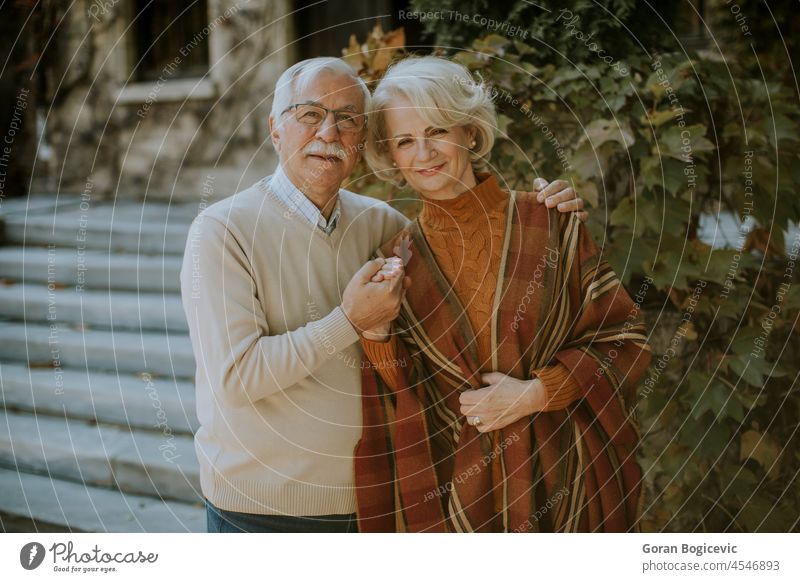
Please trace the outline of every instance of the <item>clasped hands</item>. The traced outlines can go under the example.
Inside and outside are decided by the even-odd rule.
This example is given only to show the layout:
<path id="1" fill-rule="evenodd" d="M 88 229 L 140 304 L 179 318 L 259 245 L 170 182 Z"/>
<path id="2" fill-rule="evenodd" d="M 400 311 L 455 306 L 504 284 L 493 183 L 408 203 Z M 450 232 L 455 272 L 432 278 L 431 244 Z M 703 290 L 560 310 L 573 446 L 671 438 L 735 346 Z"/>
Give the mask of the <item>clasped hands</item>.
<path id="1" fill-rule="evenodd" d="M 369 261 L 360 269 L 348 284 L 343 293 L 342 308 L 350 322 L 361 336 L 370 340 L 385 341 L 389 335 L 392 321 L 398 316 L 403 297 L 411 282 L 410 278 L 405 275 L 402 260 L 396 256 L 386 259 L 380 258 Z"/>

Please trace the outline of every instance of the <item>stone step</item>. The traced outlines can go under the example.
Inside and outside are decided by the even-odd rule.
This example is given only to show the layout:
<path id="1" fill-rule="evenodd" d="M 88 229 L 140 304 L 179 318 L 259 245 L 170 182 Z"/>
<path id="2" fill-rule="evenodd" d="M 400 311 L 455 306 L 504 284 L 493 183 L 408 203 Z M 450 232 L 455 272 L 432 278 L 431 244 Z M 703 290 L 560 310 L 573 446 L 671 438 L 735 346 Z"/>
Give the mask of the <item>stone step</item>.
<path id="1" fill-rule="evenodd" d="M 48 475 L 52 478 L 63 479 L 91 486 L 113 487 L 123 492 L 179 500 L 191 503 L 202 501 L 199 482 L 199 466 L 192 437 L 174 434 L 166 428 L 160 433 L 152 433 L 62 417 L 3 410 L 0 414 L 0 466 L 18 471 Z"/>
<path id="2" fill-rule="evenodd" d="M 192 383 L 144 374 L 139 376 L 72 370 L 32 369 L 22 365 L 3 363 L 0 367 L 0 386 L 5 407 L 24 411 L 59 415 L 155 431 L 163 431 L 167 425 L 174 434 L 193 434 L 199 427 L 196 415 L 195 391 Z"/>
<path id="3" fill-rule="evenodd" d="M 77 532 L 141 533 L 172 532 L 206 532 L 206 513 L 202 506 L 123 493 L 119 491 L 89 486 L 11 470 L 0 469 L 0 520 L 7 521 L 8 517 L 29 519 L 36 523 L 50 524 Z"/>
<path id="4" fill-rule="evenodd" d="M 60 247 L 82 247 L 88 249 L 162 255 L 166 254 L 183 255 L 189 224 L 163 224 L 143 223 L 127 220 L 110 223 L 105 221 L 89 220 L 79 217 L 59 217 L 55 220 L 49 216 L 30 216 L 26 218 L 15 215 L 6 217 L 5 234 L 6 244 L 29 245 L 47 245 L 54 244 Z"/>
<path id="5" fill-rule="evenodd" d="M 4 199 L 1 207 L 0 205 L 0 216 L 7 217 L 17 216 L 52 215 L 55 213 L 78 209 L 82 200 L 77 196 L 42 193 L 37 193 L 31 192 L 27 197 L 11 198 Z"/>
<path id="6" fill-rule="evenodd" d="M 78 291 L 93 289 L 111 289 L 153 292 L 180 292 L 179 274 L 181 265 L 181 257 L 172 255 L 160 256 L 129 254 L 110 254 L 104 251 L 54 247 L 46 248 L 0 247 L 0 279 L 50 284 L 58 286 L 73 287 Z"/>
<path id="7" fill-rule="evenodd" d="M 23 363 L 32 367 L 70 368 L 84 370 L 111 371 L 115 373 L 147 373 L 169 377 L 193 377 L 195 368 L 189 335 L 170 335 L 152 332 L 130 332 L 72 329 L 58 323 L 52 326 L 18 323 L 0 323 L 0 361 Z"/>
<path id="8" fill-rule="evenodd" d="M 38 322 L 79 324 L 83 326 L 119 329 L 146 329 L 189 333 L 179 294 L 137 293 L 107 290 L 103 291 L 86 290 L 79 292 L 72 287 L 60 288 L 34 284 L 11 284 L 0 287 L 0 318 L 21 320 L 29 323 Z"/>

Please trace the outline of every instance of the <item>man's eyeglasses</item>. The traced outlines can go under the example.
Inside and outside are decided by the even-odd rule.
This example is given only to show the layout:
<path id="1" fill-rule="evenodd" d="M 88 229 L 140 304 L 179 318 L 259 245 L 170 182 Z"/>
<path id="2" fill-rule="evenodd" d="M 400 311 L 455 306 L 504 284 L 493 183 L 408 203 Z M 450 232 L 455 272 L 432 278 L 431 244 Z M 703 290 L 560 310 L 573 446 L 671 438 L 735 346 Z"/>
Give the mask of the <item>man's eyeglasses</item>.
<path id="1" fill-rule="evenodd" d="M 366 123 L 366 115 L 347 110 L 338 110 L 328 109 L 319 105 L 309 103 L 293 104 L 285 109 L 282 114 L 294 109 L 295 119 L 302 124 L 314 127 L 320 126 L 327 117 L 328 113 L 333 113 L 336 126 L 339 131 L 351 133 L 361 131 L 364 127 Z"/>

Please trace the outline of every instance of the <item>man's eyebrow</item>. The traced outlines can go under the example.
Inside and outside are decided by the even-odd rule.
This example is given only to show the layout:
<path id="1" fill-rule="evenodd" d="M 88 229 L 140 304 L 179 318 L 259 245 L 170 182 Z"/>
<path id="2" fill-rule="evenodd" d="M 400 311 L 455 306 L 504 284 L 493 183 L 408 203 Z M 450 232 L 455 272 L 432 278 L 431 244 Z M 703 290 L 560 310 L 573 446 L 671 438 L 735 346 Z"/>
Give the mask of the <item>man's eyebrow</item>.
<path id="1" fill-rule="evenodd" d="M 333 109 L 330 110 L 337 111 L 346 110 L 356 112 L 358 112 L 358 108 L 352 104 L 348 104 L 341 108 Z M 302 104 L 306 104 L 313 105 L 330 109 L 326 107 L 320 102 L 316 100 L 309 100 L 302 103 Z"/>

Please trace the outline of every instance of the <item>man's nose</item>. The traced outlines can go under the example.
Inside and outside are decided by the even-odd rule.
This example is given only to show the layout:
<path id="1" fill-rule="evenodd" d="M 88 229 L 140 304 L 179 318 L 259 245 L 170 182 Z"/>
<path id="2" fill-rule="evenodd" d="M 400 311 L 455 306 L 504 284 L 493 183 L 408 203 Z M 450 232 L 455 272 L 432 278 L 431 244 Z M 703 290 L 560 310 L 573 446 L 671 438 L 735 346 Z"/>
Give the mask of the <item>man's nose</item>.
<path id="1" fill-rule="evenodd" d="M 339 131 L 333 113 L 329 112 L 318 128 L 316 134 L 318 138 L 327 143 L 339 141 L 340 137 Z"/>

